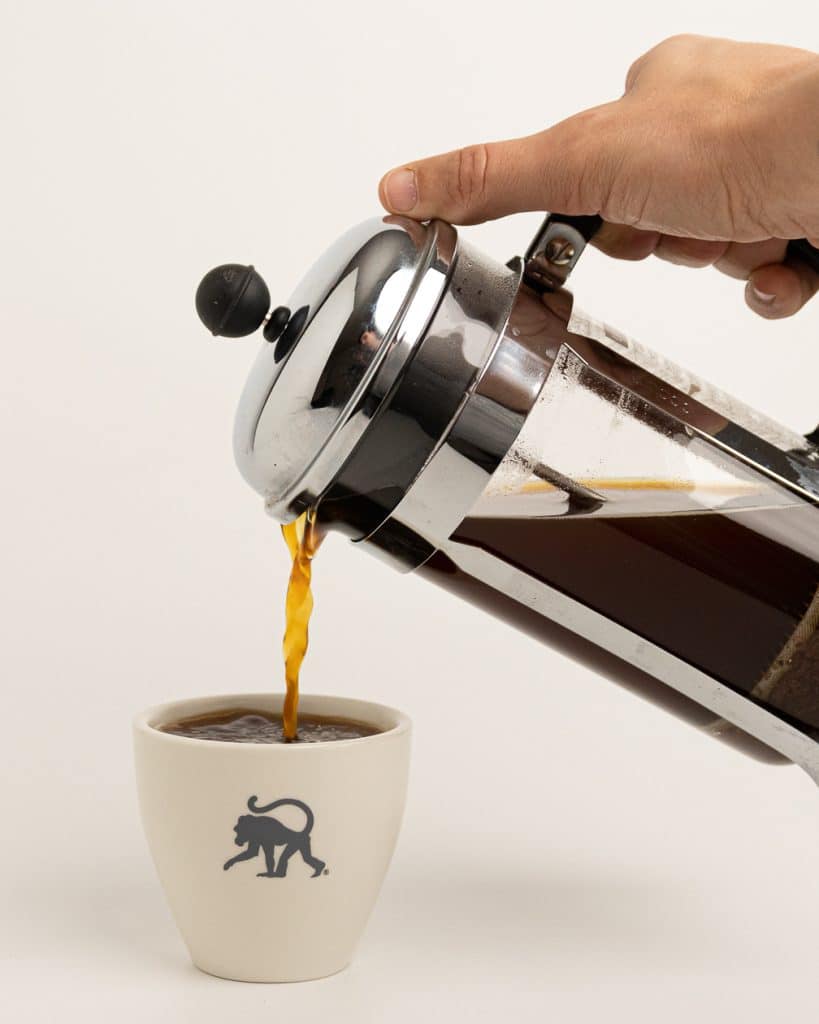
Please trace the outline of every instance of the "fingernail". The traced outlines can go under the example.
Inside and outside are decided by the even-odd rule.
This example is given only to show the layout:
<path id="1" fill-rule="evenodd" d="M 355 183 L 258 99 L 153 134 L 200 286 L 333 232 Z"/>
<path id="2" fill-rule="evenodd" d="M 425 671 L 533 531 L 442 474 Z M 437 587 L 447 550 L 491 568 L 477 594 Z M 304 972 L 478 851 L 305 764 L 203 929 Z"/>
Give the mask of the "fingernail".
<path id="1" fill-rule="evenodd" d="M 767 293 L 760 290 L 755 286 L 752 285 L 752 291 L 755 299 L 762 304 L 769 305 L 773 303 L 776 298 L 776 294 Z"/>
<path id="2" fill-rule="evenodd" d="M 402 213 L 410 212 L 417 205 L 418 195 L 415 171 L 408 168 L 402 168 L 390 172 L 385 179 L 384 188 L 385 198 L 390 209 Z"/>

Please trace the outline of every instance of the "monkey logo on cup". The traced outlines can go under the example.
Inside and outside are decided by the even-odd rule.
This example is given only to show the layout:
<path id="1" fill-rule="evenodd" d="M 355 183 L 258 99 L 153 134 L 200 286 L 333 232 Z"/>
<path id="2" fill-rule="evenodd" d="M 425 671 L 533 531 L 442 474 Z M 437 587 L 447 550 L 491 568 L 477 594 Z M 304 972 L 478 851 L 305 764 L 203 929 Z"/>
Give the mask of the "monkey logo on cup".
<path id="1" fill-rule="evenodd" d="M 313 811 L 302 801 L 292 798 L 279 799 L 265 806 L 258 806 L 256 795 L 249 797 L 247 805 L 252 814 L 240 816 L 234 828 L 236 846 L 246 846 L 245 850 L 228 860 L 223 867 L 226 871 L 239 861 L 252 860 L 263 850 L 267 871 L 257 873 L 257 877 L 281 878 L 286 876 L 289 860 L 295 852 L 300 853 L 305 863 L 313 869 L 312 878 L 326 873 L 325 862 L 312 856 L 310 834 L 314 824 Z M 295 806 L 305 813 L 306 823 L 301 831 L 292 830 L 274 817 L 264 817 L 267 813 L 285 805 Z M 278 857 L 278 864 L 275 860 L 276 846 L 284 847 Z"/>

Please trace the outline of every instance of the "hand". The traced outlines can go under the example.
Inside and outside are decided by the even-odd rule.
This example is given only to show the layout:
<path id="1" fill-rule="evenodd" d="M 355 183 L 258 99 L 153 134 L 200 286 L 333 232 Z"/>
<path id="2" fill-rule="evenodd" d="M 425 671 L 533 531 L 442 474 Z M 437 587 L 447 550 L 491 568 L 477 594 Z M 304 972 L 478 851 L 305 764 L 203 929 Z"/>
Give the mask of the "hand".
<path id="1" fill-rule="evenodd" d="M 714 266 L 730 276 L 747 280 L 745 297 L 752 310 L 769 319 L 794 314 L 819 288 L 819 275 L 801 262 L 786 259 L 786 239 L 805 237 L 819 247 L 819 55 L 798 49 L 685 35 L 669 38 L 637 60 L 628 73 L 622 98 L 581 113 L 538 134 L 521 139 L 472 146 L 396 168 L 379 185 L 380 202 L 390 211 L 422 219 L 437 217 L 459 224 L 476 223 L 521 211 L 546 210 L 569 214 L 600 214 L 606 222 L 593 241 L 603 252 L 622 259 L 639 260 L 651 254 L 686 267 Z"/>

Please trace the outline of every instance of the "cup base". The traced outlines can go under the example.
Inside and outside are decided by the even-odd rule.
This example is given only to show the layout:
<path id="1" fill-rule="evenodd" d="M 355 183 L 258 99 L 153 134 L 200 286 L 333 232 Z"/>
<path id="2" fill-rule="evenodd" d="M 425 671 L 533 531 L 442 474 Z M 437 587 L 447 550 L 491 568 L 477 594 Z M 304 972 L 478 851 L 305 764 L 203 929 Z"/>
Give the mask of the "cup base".
<path id="1" fill-rule="evenodd" d="M 252 972 L 246 975 L 235 972 L 230 972 L 202 964 L 192 960 L 194 967 L 202 973 L 222 980 L 252 984 L 281 984 L 302 983 L 320 980 L 334 976 L 346 970 L 350 966 L 351 960 L 339 966 L 312 971 L 296 976 L 281 977 L 265 976 L 257 976 Z"/>

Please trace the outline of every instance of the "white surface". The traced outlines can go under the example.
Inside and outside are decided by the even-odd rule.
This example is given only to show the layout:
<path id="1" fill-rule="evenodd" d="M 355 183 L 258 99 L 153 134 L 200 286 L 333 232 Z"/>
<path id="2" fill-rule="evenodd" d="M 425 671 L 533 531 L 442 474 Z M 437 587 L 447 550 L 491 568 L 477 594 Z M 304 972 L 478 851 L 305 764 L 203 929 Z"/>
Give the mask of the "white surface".
<path id="1" fill-rule="evenodd" d="M 255 261 L 282 302 L 308 262 L 345 226 L 374 212 L 378 174 L 397 161 L 468 142 L 526 132 L 618 93 L 629 61 L 660 38 L 682 29 L 819 46 L 819 16 L 805 0 L 571 5 L 410 2 L 284 4 L 76 1 L 3 5 L 0 60 L 3 143 L 3 367 L 0 384 L 3 490 L 3 716 L 0 875 L 0 1012 L 16 1021 L 416 1021 L 433 1013 L 456 1020 L 687 1022 L 799 1020 L 815 1016 L 819 891 L 819 793 L 797 770 L 758 766 L 419 581 L 399 576 L 341 542 L 329 542 L 316 567 L 317 612 L 303 687 L 384 701 L 410 711 L 416 726 L 408 812 L 395 861 L 353 970 L 322 983 L 271 988 L 219 982 L 192 969 L 163 902 L 137 821 L 128 724 L 137 709 L 172 697 L 279 686 L 278 652 L 286 561 L 284 544 L 231 463 L 231 416 L 255 343 L 209 341 L 194 317 L 192 298 L 200 274 L 224 259 Z M 744 308 L 738 282 L 662 264 L 616 265 L 591 251 L 573 283 L 582 306 L 802 431 L 819 417 L 817 306 L 789 323 L 763 323 Z M 539 218 L 526 216 L 470 231 L 470 237 L 501 257 L 524 247 Z"/>

